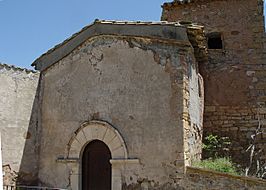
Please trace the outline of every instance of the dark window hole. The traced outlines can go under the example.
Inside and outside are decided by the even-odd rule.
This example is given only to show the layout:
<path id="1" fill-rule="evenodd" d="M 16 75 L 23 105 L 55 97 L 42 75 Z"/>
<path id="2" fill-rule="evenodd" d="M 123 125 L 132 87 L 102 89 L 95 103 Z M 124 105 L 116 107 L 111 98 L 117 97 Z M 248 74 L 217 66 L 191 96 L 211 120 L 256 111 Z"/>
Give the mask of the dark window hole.
<path id="1" fill-rule="evenodd" d="M 207 39 L 208 37 L 208 48 L 211 49 L 223 49 L 223 44 L 222 40 L 221 35 L 220 33 L 210 33 L 212 34 L 208 34 Z"/>

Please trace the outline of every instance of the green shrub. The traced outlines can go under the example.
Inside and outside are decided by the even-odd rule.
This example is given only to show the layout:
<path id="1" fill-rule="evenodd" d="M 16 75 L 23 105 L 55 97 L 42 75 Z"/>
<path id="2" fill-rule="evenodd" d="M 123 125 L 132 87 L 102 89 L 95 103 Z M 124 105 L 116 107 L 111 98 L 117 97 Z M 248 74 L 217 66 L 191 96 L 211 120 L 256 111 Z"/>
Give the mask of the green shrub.
<path id="1" fill-rule="evenodd" d="M 212 158 L 212 159 L 220 157 L 228 157 L 229 155 L 229 147 L 231 143 L 229 138 L 227 137 L 220 137 L 216 135 L 210 134 L 204 138 L 203 143 L 203 158 Z"/>
<path id="2" fill-rule="evenodd" d="M 239 172 L 238 174 L 237 169 L 229 158 L 214 158 L 216 159 L 211 159 L 203 160 L 199 162 L 195 162 L 193 165 L 194 167 L 198 167 L 200 168 L 212 170 L 220 172 L 228 173 L 230 174 L 239 175 Z"/>
<path id="3" fill-rule="evenodd" d="M 193 166 L 205 169 L 213 170 L 218 172 L 222 172 L 236 175 L 240 175 L 237 168 L 230 158 L 229 152 L 229 148 L 231 143 L 229 138 L 227 137 L 221 137 L 216 135 L 210 134 L 209 135 L 205 137 L 203 141 L 203 145 L 202 150 L 203 148 L 203 160 L 198 162 L 193 163 Z"/>

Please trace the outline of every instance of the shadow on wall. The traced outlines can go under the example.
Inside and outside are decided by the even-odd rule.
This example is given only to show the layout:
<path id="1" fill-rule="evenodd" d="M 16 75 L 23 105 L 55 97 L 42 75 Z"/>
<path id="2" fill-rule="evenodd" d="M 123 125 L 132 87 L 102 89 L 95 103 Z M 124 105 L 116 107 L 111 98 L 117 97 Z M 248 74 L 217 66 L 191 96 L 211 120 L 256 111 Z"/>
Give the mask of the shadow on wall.
<path id="1" fill-rule="evenodd" d="M 264 14 L 264 27 L 265 31 L 264 31 L 266 34 L 266 20 L 265 19 L 266 13 L 265 9 L 266 11 L 266 1 L 264 1 L 264 10 L 263 8 Z"/>
<path id="2" fill-rule="evenodd" d="M 37 86 L 30 117 L 28 128 L 28 129 L 24 136 L 25 140 L 25 144 L 22 157 L 20 166 L 17 179 L 17 185 L 26 185 L 33 186 L 38 185 L 38 159 L 39 145 L 38 141 L 39 135 L 38 118 L 39 108 L 40 82 L 40 78 L 39 76 L 38 86 Z"/>

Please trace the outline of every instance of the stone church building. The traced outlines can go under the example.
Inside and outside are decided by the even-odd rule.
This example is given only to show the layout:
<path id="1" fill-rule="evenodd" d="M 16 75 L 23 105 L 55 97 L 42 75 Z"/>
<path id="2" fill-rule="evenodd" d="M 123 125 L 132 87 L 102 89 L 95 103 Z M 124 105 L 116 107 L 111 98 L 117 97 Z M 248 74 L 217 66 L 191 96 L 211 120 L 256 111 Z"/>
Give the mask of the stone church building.
<path id="1" fill-rule="evenodd" d="M 185 166 L 190 164 L 193 159 L 199 159 L 201 154 L 202 123 L 203 105 L 203 83 L 198 70 L 198 59 L 207 61 L 204 37 L 203 27 L 191 24 L 186 25 L 176 22 L 171 23 L 165 22 L 130 22 L 97 21 L 86 27 L 76 34 L 38 58 L 33 64 L 36 69 L 40 71 L 38 85 L 34 77 L 38 74 L 25 71 L 23 75 L 27 78 L 34 78 L 16 82 L 17 72 L 15 68 L 6 68 L 4 79 L 15 81 L 14 87 L 28 85 L 29 91 L 37 88 L 36 97 L 32 96 L 28 106 L 33 105 L 32 111 L 25 110 L 31 118 L 29 130 L 24 133 L 25 145 L 21 160 L 14 160 L 19 166 L 19 180 L 26 183 L 38 181 L 42 186 L 78 189 L 116 189 L 129 189 L 139 185 L 139 180 L 143 180 L 142 186 L 152 180 L 159 188 L 173 188 L 177 185 L 171 180 L 184 173 Z M 16 93 L 19 102 L 26 98 L 30 98 L 28 94 L 20 98 Z M 3 139 L 9 131 L 3 131 Z M 198 52 L 195 52 L 191 43 L 193 43 Z M 23 106 L 17 115 L 23 112 Z M 11 154 L 9 159 L 14 159 Z"/>
<path id="2" fill-rule="evenodd" d="M 202 138 L 204 134 L 212 133 L 230 136 L 233 154 L 243 153 L 251 134 L 257 129 L 258 119 L 266 123 L 266 58 L 264 30 L 263 0 L 199 0 L 190 1 L 184 0 L 163 4 L 162 22 L 134 22 L 97 20 L 36 59 L 32 65 L 37 71 L 23 69 L 0 63 L 0 124 L 2 136 L 2 144 L 4 183 L 11 184 L 42 186 L 76 190 L 94 190 L 181 189 L 193 189 L 186 180 L 186 172 L 193 162 L 201 159 Z M 262 134 L 258 142 L 265 160 L 265 138 Z M 242 162 L 246 164 L 246 158 L 239 158 Z"/>

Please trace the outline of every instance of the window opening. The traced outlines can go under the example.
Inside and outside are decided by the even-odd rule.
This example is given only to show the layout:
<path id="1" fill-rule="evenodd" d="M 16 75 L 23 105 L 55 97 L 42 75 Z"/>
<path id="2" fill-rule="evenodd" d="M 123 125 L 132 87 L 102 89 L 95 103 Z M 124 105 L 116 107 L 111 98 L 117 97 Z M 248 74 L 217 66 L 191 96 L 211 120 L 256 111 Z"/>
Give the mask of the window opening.
<path id="1" fill-rule="evenodd" d="M 223 44 L 222 40 L 221 33 L 211 33 L 207 35 L 208 41 L 208 48 L 211 49 L 223 49 Z"/>

